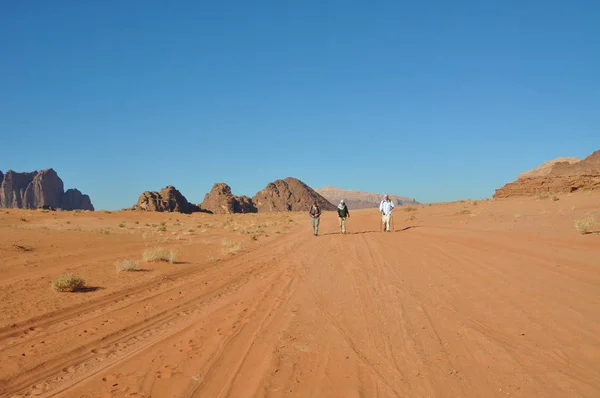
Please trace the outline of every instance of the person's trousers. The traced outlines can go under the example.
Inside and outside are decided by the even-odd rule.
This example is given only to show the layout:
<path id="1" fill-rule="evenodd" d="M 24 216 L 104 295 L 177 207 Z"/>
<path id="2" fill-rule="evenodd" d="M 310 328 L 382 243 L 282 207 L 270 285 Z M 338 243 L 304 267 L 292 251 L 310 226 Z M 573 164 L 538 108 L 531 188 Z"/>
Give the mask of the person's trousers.
<path id="1" fill-rule="evenodd" d="M 346 217 L 339 217 L 339 223 L 341 231 L 341 233 L 346 233 Z"/>
<path id="2" fill-rule="evenodd" d="M 387 214 L 389 215 L 382 215 L 382 222 L 384 226 L 384 231 L 389 232 L 390 230 L 390 221 L 391 215 Z"/>
<path id="3" fill-rule="evenodd" d="M 316 217 L 311 219 L 313 230 L 314 235 L 316 235 L 318 234 L 318 230 L 320 219 L 320 217 Z"/>

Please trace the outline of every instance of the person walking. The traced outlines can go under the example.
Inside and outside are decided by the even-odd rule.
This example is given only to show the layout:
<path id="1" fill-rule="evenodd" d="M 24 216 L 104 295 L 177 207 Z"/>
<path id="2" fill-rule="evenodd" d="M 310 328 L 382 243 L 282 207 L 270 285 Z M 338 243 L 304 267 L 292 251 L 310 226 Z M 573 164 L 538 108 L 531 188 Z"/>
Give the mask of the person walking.
<path id="1" fill-rule="evenodd" d="M 317 202 L 315 199 L 309 211 L 309 216 L 310 214 L 313 230 L 313 234 L 318 237 L 318 230 L 320 219 L 321 214 L 321 210 L 319 206 L 318 207 Z"/>
<path id="2" fill-rule="evenodd" d="M 384 232 L 390 232 L 390 221 L 394 207 L 393 202 L 389 198 L 388 194 L 385 194 L 384 198 L 381 202 L 379 208 L 382 214 L 382 222 L 384 226 Z"/>
<path id="3" fill-rule="evenodd" d="M 341 234 L 346 234 L 346 218 L 350 218 L 350 214 L 349 210 L 346 205 L 344 199 L 341 199 L 337 209 L 339 220 Z"/>

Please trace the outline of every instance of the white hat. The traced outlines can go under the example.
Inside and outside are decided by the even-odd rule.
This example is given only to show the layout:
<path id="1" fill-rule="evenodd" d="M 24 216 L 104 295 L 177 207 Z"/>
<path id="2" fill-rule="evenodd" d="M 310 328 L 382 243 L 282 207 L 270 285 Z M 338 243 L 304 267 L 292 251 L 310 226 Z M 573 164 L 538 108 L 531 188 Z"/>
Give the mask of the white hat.
<path id="1" fill-rule="evenodd" d="M 344 203 L 344 199 L 342 199 L 341 198 L 340 203 Z"/>

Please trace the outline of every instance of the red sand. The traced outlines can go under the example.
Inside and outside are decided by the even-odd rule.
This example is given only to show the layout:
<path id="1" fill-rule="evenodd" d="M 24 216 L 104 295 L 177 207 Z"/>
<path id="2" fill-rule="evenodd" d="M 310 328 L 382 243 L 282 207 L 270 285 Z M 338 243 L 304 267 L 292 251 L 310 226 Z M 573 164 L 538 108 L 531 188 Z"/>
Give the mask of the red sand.
<path id="1" fill-rule="evenodd" d="M 600 397 L 600 234 L 579 235 L 573 223 L 589 211 L 600 221 L 600 194 L 559 195 L 559 200 L 531 198 L 414 206 L 417 211 L 395 210 L 395 233 L 380 233 L 378 210 L 355 210 L 348 222 L 349 234 L 340 236 L 334 212 L 323 215 L 320 237 L 313 237 L 307 214 L 224 215 L 121 212 L 52 212 L 0 209 L 0 396 L 5 397 L 30 396 L 91 397 L 498 397 Z M 61 293 L 51 290 L 51 282 L 64 272 L 74 272 L 87 280 L 87 292 Z M 160 246 L 178 250 L 176 263 L 140 261 L 143 249 Z M 116 272 L 115 260 L 138 259 L 142 272 Z M 166 232 L 157 231 L 164 220 Z"/>

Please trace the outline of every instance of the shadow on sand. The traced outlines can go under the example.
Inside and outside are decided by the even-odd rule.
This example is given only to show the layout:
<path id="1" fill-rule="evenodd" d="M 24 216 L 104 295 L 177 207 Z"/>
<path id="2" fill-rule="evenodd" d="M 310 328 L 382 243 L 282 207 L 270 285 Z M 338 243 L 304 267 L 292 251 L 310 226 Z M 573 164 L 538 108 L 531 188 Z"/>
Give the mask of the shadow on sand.
<path id="1" fill-rule="evenodd" d="M 371 230 L 368 231 L 350 232 L 345 233 L 348 235 L 367 234 L 372 233 L 383 233 L 383 231 Z M 393 232 L 402 232 L 411 229 L 421 227 L 419 226 L 408 226 L 401 229 L 391 231 Z M 328 232 L 330 233 L 319 234 L 320 236 L 335 235 L 343 235 L 339 232 Z"/>

